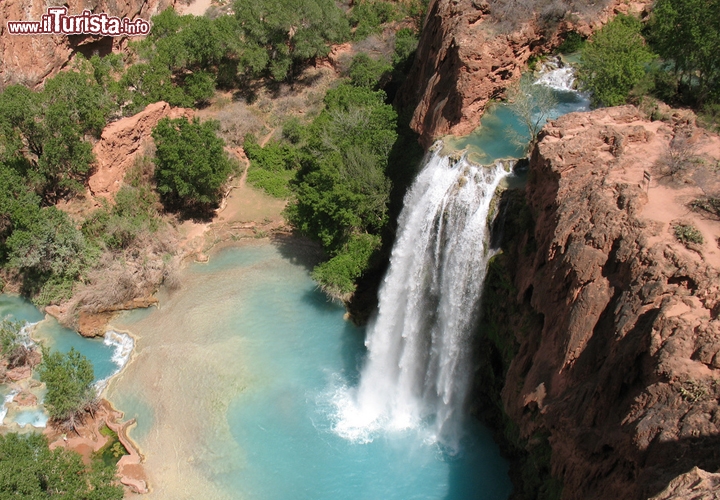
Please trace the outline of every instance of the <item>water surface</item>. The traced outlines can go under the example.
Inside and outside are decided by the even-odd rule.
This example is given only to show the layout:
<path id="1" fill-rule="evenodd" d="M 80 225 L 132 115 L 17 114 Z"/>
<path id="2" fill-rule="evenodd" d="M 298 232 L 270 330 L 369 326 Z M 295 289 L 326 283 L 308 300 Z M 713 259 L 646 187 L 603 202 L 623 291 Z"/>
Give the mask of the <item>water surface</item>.
<path id="1" fill-rule="evenodd" d="M 332 399 L 340 386 L 357 384 L 358 368 L 364 354 L 364 332 L 343 319 L 344 310 L 317 290 L 307 271 L 313 259 L 291 244 L 280 246 L 264 244 L 223 250 L 206 265 L 194 264 L 184 271 L 184 288 L 170 297 L 161 297 L 162 308 L 140 318 L 130 312 L 115 325 L 131 329 L 137 336 L 135 358 L 109 388 L 109 397 L 130 417 L 137 417 L 140 423 L 131 433 L 145 453 L 153 498 L 218 498 L 270 500 L 292 499 L 335 500 L 481 499 L 498 500 L 507 498 L 510 488 L 506 466 L 487 431 L 479 426 L 470 430 L 458 456 L 449 456 L 436 444 L 427 441 L 423 429 L 383 434 L 369 443 L 358 443 L 340 437 L 333 430 L 336 408 Z"/>

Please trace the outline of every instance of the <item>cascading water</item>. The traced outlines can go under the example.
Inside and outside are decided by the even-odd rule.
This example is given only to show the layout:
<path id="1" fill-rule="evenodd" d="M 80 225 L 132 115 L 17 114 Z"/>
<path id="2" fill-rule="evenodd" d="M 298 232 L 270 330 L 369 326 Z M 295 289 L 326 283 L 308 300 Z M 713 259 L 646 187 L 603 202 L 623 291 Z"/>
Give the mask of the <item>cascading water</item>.
<path id="1" fill-rule="evenodd" d="M 575 92 L 575 68 L 566 64 L 558 57 L 553 57 L 544 62 L 539 72 L 539 76 L 535 83 L 549 87 L 557 91 L 566 92 Z"/>
<path id="2" fill-rule="evenodd" d="M 348 390 L 338 399 L 338 419 L 333 430 L 344 437 L 359 441 L 371 441 L 378 430 L 406 430 L 422 425 L 432 430 L 430 438 L 455 449 L 460 436 L 460 422 L 471 370 L 469 364 L 470 338 L 476 321 L 487 262 L 493 253 L 489 246 L 488 218 L 492 200 L 499 182 L 508 174 L 501 163 L 489 168 L 472 164 L 463 157 L 456 162 L 436 151 L 432 153 L 407 195 L 399 221 L 399 232 L 391 257 L 389 270 L 380 291 L 378 313 L 368 330 L 367 339 L 368 357 L 357 388 Z"/>

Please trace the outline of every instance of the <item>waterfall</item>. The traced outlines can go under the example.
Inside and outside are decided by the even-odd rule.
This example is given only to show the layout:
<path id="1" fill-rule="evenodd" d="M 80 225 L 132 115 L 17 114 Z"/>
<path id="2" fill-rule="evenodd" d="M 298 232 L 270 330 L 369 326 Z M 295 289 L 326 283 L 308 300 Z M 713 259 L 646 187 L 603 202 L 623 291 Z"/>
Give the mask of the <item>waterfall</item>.
<path id="1" fill-rule="evenodd" d="M 493 196 L 500 181 L 508 174 L 502 164 L 486 167 L 471 164 L 464 157 L 454 160 L 435 151 L 429 157 L 405 198 L 395 245 L 392 251 L 389 270 L 380 289 L 378 313 L 369 326 L 366 343 L 368 354 L 358 387 L 344 391 L 337 399 L 338 414 L 334 430 L 345 438 L 368 442 L 379 432 L 421 427 L 430 429 L 430 439 L 455 448 L 459 439 L 463 407 L 471 376 L 470 342 L 476 322 L 487 263 L 493 253 L 489 245 L 488 219 Z"/>
<path id="2" fill-rule="evenodd" d="M 552 57 L 543 63 L 539 72 L 539 76 L 535 83 L 549 87 L 557 91 L 568 92 L 575 92 L 575 69 L 571 66 L 565 65 L 559 57 Z"/>

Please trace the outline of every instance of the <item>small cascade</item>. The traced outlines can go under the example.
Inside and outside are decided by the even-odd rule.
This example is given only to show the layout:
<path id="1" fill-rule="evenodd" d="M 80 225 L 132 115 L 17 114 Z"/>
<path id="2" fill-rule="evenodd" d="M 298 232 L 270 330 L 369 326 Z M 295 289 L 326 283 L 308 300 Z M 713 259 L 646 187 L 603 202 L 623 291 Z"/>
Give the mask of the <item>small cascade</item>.
<path id="1" fill-rule="evenodd" d="M 336 401 L 338 413 L 334 430 L 343 437 L 362 442 L 371 441 L 378 431 L 393 431 L 421 427 L 431 429 L 428 438 L 454 449 L 459 441 L 461 419 L 470 377 L 470 341 L 476 322 L 487 263 L 493 254 L 489 244 L 489 221 L 493 196 L 499 183 L 508 173 L 501 162 L 489 168 L 473 164 L 464 157 L 443 157 L 436 147 L 406 196 L 388 272 L 380 289 L 378 314 L 368 329 L 367 340 L 368 355 L 358 388 L 342 391 Z"/>
<path id="2" fill-rule="evenodd" d="M 118 368 L 109 376 L 96 382 L 95 384 L 98 394 L 104 390 L 110 378 L 121 371 L 128 361 L 134 348 L 134 340 L 130 335 L 112 330 L 109 330 L 105 333 L 103 343 L 106 345 L 114 348 L 113 354 L 111 360 Z"/>
<path id="3" fill-rule="evenodd" d="M 536 84 L 544 85 L 558 91 L 571 92 L 576 91 L 576 86 L 575 69 L 571 66 L 564 63 L 560 57 L 551 57 L 542 64 L 541 68 L 538 72 L 539 76 L 535 83 Z"/>

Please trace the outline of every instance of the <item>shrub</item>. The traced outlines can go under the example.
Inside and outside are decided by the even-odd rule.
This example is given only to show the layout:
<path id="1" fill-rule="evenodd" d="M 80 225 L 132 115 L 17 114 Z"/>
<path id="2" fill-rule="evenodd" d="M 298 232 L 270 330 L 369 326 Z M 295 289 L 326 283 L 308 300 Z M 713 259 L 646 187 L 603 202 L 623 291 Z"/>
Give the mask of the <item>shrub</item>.
<path id="1" fill-rule="evenodd" d="M 695 144 L 691 142 L 691 130 L 678 129 L 676 133 L 659 159 L 657 165 L 660 169 L 662 174 L 671 176 L 674 178 L 684 172 L 694 162 L 698 160 L 696 154 L 697 148 Z"/>
<path id="2" fill-rule="evenodd" d="M 351 294 L 355 291 L 355 282 L 368 267 L 371 256 L 380 247 L 380 237 L 368 234 L 359 234 L 350 237 L 347 244 L 331 259 L 315 267 L 311 276 L 319 283 L 323 291 L 334 297 L 344 298 Z"/>
<path id="3" fill-rule="evenodd" d="M 557 48 L 557 52 L 563 54 L 568 54 L 576 52 L 580 50 L 583 46 L 585 41 L 581 35 L 575 31 L 571 31 L 567 33 L 567 34 L 561 45 Z"/>
<path id="4" fill-rule="evenodd" d="M 390 71 L 391 67 L 388 63 L 382 60 L 374 60 L 364 53 L 358 53 L 352 60 L 349 70 L 349 75 L 352 84 L 359 87 L 376 88 L 384 74 Z"/>
<path id="5" fill-rule="evenodd" d="M 720 197 L 707 196 L 695 199 L 690 203 L 690 207 L 695 211 L 704 212 L 709 215 L 713 216 L 720 219 Z"/>
<path id="6" fill-rule="evenodd" d="M 19 435 L 15 433 L 0 435 L 0 490 L 3 494 L 3 498 L 22 498 L 29 499 L 52 498 L 62 498 L 84 500 L 121 500 L 124 493 L 122 487 L 115 482 L 115 467 L 106 467 L 101 461 L 95 460 L 87 467 L 78 453 L 59 447 L 53 450 L 49 450 L 46 438 L 40 434 Z"/>
<path id="7" fill-rule="evenodd" d="M 295 147 L 277 142 L 273 140 L 262 149 L 257 143 L 252 135 L 248 135 L 244 144 L 244 150 L 251 163 L 247 178 L 248 182 L 264 191 L 271 196 L 284 199 L 289 197 L 291 193 L 289 183 L 300 165 L 300 155 Z"/>
<path id="8" fill-rule="evenodd" d="M 216 136 L 217 122 L 208 121 L 201 123 L 196 117 L 190 122 L 185 118 L 174 119 L 162 118 L 153 130 L 152 135 L 156 145 L 155 172 L 157 188 L 167 205 L 174 206 L 189 207 L 199 205 L 209 206 L 218 203 L 221 194 L 220 189 L 226 181 L 233 167 L 224 149 L 224 141 Z"/>
<path id="9" fill-rule="evenodd" d="M 676 224 L 674 227 L 674 232 L 676 239 L 686 246 L 693 244 L 703 245 L 704 241 L 702 233 L 696 228 L 689 224 Z"/>
<path id="10" fill-rule="evenodd" d="M 7 361 L 8 368 L 13 368 L 27 364 L 30 359 L 29 357 L 32 351 L 23 341 L 21 334 L 22 325 L 21 323 L 5 319 L 0 322 L 0 356 Z"/>
<path id="11" fill-rule="evenodd" d="M 582 88 L 592 93 L 593 105 L 615 106 L 625 103 L 628 95 L 632 89 L 644 77 L 646 64 L 653 60 L 654 56 L 646 46 L 643 38 L 640 33 L 642 25 L 637 18 L 620 14 L 590 38 L 581 50 L 581 60 L 578 76 Z"/>
<path id="12" fill-rule="evenodd" d="M 353 36 L 354 40 L 361 40 L 374 33 L 378 32 L 381 25 L 397 19 L 400 13 L 394 4 L 380 0 L 362 0 L 355 4 L 350 15 L 350 23 L 355 29 Z"/>
<path id="13" fill-rule="evenodd" d="M 47 389 L 44 405 L 50 417 L 56 421 L 67 422 L 74 426 L 80 415 L 96 396 L 93 386 L 94 376 L 93 366 L 87 358 L 72 347 L 69 352 L 65 354 L 56 351 L 51 352 L 46 349 L 43 350 L 43 360 L 39 370 L 40 380 L 46 383 Z"/>

